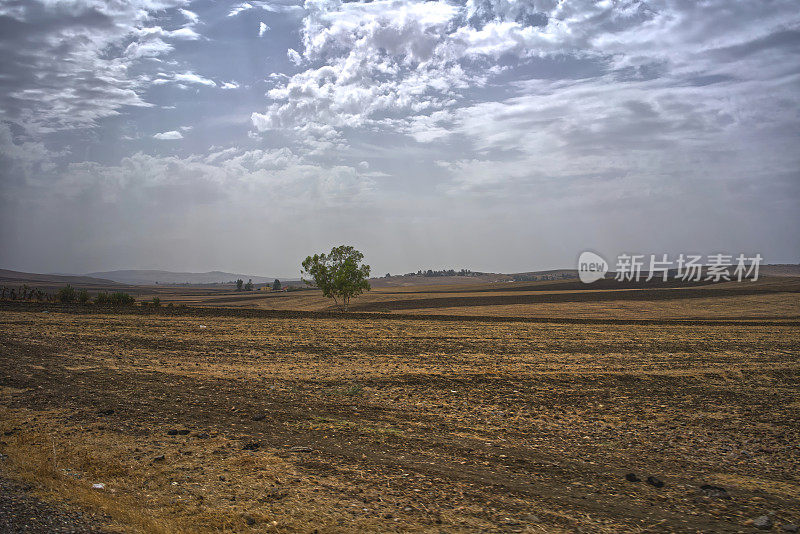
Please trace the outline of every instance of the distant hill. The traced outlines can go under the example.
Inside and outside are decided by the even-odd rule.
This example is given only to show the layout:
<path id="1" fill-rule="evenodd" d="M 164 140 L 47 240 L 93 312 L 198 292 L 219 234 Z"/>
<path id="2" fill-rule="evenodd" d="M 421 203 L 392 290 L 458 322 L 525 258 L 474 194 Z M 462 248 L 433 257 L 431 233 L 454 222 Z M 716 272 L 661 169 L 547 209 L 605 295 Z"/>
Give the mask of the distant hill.
<path id="1" fill-rule="evenodd" d="M 110 279 L 88 276 L 83 276 L 52 274 L 43 274 L 31 273 L 0 269 L 0 283 L 38 285 L 69 284 L 83 286 L 116 286 L 120 284 Z"/>
<path id="2" fill-rule="evenodd" d="M 202 273 L 176 272 L 157 270 L 117 270 L 113 271 L 89 273 L 85 276 L 103 278 L 124 284 L 135 285 L 176 284 L 189 284 L 193 285 L 223 283 L 234 281 L 240 278 L 246 282 L 250 279 L 256 284 L 272 283 L 276 277 L 267 277 L 216 271 Z"/>
<path id="3" fill-rule="evenodd" d="M 760 267 L 760 273 L 766 276 L 788 276 L 793 277 L 800 276 L 800 264 L 775 264 L 773 265 L 764 265 Z"/>

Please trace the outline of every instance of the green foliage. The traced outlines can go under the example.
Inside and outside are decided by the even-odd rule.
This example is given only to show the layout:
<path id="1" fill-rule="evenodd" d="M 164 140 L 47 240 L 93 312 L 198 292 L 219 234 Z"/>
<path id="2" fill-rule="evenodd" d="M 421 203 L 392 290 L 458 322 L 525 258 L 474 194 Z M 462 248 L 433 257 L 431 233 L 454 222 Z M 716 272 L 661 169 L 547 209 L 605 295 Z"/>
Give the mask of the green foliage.
<path id="1" fill-rule="evenodd" d="M 236 290 L 238 291 L 242 291 L 244 282 L 243 281 L 242 279 L 237 279 L 236 284 Z"/>
<path id="2" fill-rule="evenodd" d="M 159 307 L 161 306 L 161 302 L 159 297 L 153 297 L 151 303 L 152 306 L 155 307 Z"/>
<path id="3" fill-rule="evenodd" d="M 77 296 L 77 300 L 81 305 L 85 305 L 89 303 L 90 298 L 87 290 L 86 289 L 82 289 L 78 292 Z"/>
<path id="4" fill-rule="evenodd" d="M 347 311 L 351 298 L 371 289 L 368 280 L 370 272 L 370 265 L 360 264 L 363 259 L 363 254 L 352 247 L 343 245 L 332 249 L 329 254 L 317 254 L 308 257 L 302 262 L 303 274 L 311 279 L 302 278 L 307 285 L 315 285 L 322 291 L 323 295 L 334 300 L 335 304 L 343 311 Z"/>
<path id="5" fill-rule="evenodd" d="M 272 285 L 272 290 L 278 291 L 281 290 L 282 286 L 280 280 L 276 279 L 275 279 Z"/>
<path id="6" fill-rule="evenodd" d="M 97 305 L 116 306 L 126 306 L 133 305 L 135 301 L 134 297 L 126 293 L 120 292 L 106 293 L 108 292 L 99 292 L 95 298 L 95 302 Z"/>
<path id="7" fill-rule="evenodd" d="M 73 303 L 76 299 L 76 290 L 69 284 L 59 290 L 57 294 L 58 300 L 62 303 Z"/>
<path id="8" fill-rule="evenodd" d="M 254 286 L 252 280 L 253 279 L 249 279 L 247 283 L 244 286 L 244 290 L 247 291 L 252 291 Z"/>

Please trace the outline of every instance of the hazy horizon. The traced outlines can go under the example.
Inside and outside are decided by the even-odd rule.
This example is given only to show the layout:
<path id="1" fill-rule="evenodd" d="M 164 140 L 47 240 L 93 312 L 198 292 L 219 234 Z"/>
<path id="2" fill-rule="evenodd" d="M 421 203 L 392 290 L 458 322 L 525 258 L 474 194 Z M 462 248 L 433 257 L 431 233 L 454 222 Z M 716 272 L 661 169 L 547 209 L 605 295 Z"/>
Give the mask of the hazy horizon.
<path id="1" fill-rule="evenodd" d="M 495 1 L 491 0 L 408 2 L 141 0 L 113 3 L 96 0 L 0 0 L 0 268 L 41 273 L 85 273 L 127 269 L 246 273 L 295 278 L 304 256 L 349 243 L 363 252 L 374 276 L 446 268 L 505 273 L 572 268 L 582 250 L 595 250 L 610 260 L 621 253 L 761 254 L 768 263 L 800 263 L 800 13 L 795 2 L 684 1 L 618 2 Z"/>

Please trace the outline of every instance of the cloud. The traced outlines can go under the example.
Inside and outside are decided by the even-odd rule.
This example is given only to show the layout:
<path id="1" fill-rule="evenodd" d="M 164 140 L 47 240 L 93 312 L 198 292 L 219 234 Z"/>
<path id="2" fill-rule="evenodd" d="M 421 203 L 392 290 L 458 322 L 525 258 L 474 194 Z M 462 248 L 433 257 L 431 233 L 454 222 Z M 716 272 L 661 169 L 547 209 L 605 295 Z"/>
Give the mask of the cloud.
<path id="1" fill-rule="evenodd" d="M 232 89 L 237 89 L 240 87 L 238 83 L 234 81 L 229 81 L 231 82 L 223 82 L 220 87 L 223 89 L 227 90 Z"/>
<path id="2" fill-rule="evenodd" d="M 198 84 L 212 87 L 216 87 L 216 83 L 212 80 L 196 74 L 190 71 L 187 72 L 175 74 L 173 78 L 176 82 L 185 83 Z"/>
<path id="3" fill-rule="evenodd" d="M 278 13 L 285 13 L 298 12 L 303 10 L 303 7 L 294 3 L 287 3 L 259 1 L 252 1 L 236 4 L 228 13 L 228 17 L 233 17 L 238 15 L 243 12 L 254 9 L 261 9 L 269 12 Z"/>
<path id="4" fill-rule="evenodd" d="M 195 12 L 185 9 L 181 8 L 179 11 L 190 23 L 195 24 L 199 22 L 199 16 Z"/>
<path id="5" fill-rule="evenodd" d="M 264 33 L 270 29 L 264 22 L 260 22 L 259 31 L 258 35 L 260 37 L 264 35 Z"/>
<path id="6" fill-rule="evenodd" d="M 244 11 L 246 11 L 254 8 L 253 4 L 247 3 L 240 3 L 231 9 L 228 14 L 228 17 L 233 17 Z"/>
<path id="7" fill-rule="evenodd" d="M 153 135 L 153 139 L 164 140 L 178 140 L 183 139 L 183 135 L 178 131 L 168 131 L 159 133 Z"/>
<path id="8" fill-rule="evenodd" d="M 187 71 L 182 73 L 158 73 L 158 77 L 153 82 L 154 84 L 159 85 L 174 83 L 184 87 L 188 84 L 208 86 L 209 87 L 215 87 L 218 85 L 213 80 L 197 74 L 191 71 Z"/>
<path id="9" fill-rule="evenodd" d="M 143 96 L 151 78 L 145 74 L 143 62 L 153 63 L 175 51 L 174 41 L 196 40 L 201 37 L 192 26 L 198 21 L 196 13 L 183 9 L 189 0 L 133 0 L 125 2 L 107 2 L 87 1 L 70 3 L 30 0 L 5 10 L 0 17 L 0 52 L 4 57 L 0 79 L 0 119 L 11 121 L 31 133 L 42 134 L 66 129 L 95 127 L 99 120 L 117 115 L 132 107 L 151 107 Z M 189 24 L 173 27 L 169 14 L 173 8 L 189 20 Z"/>

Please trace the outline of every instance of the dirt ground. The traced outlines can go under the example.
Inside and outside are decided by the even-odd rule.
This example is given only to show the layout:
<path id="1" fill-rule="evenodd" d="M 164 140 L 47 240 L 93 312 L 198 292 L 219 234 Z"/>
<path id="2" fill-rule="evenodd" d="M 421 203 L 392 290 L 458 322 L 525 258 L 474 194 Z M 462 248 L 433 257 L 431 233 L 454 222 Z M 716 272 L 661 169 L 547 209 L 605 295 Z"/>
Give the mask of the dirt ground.
<path id="1" fill-rule="evenodd" d="M 39 498 L 67 501 L 109 518 L 102 528 L 130 532 L 280 532 L 421 531 L 444 532 L 757 532 L 757 524 L 800 525 L 800 336 L 797 322 L 735 325 L 698 321 L 692 324 L 577 324 L 395 319 L 277 318 L 200 315 L 85 313 L 19 305 L 0 309 L 0 447 L 4 470 L 34 487 Z"/>

